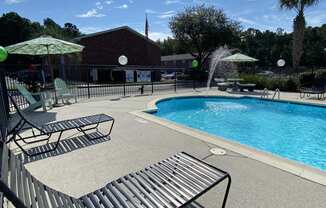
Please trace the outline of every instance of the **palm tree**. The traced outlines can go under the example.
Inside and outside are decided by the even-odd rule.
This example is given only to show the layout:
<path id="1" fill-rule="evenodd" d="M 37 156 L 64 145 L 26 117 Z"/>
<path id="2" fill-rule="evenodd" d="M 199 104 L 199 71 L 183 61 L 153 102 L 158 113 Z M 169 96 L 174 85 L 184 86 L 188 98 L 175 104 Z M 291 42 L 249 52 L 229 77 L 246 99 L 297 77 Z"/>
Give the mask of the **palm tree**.
<path id="1" fill-rule="evenodd" d="M 300 61 L 303 54 L 304 36 L 306 24 L 304 13 L 305 9 L 310 6 L 317 4 L 320 0 L 280 0 L 280 4 L 281 8 L 285 9 L 294 10 L 297 12 L 297 16 L 294 18 L 293 29 L 293 47 L 292 51 L 293 67 L 295 69 L 300 65 Z"/>

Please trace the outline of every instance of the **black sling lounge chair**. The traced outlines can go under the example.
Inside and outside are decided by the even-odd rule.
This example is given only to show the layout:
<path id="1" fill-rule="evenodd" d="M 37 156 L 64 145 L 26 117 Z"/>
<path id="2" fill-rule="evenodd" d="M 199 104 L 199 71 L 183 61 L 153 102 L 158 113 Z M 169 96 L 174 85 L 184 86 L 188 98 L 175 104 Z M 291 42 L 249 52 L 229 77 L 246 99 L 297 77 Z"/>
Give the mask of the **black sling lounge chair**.
<path id="1" fill-rule="evenodd" d="M 305 87 L 301 87 L 299 90 L 300 94 L 300 97 L 301 99 L 307 97 L 305 96 L 310 97 L 310 95 L 317 95 L 317 99 L 320 100 L 325 98 L 325 95 L 326 89 L 322 87 L 313 87 L 309 88 Z"/>
<path id="2" fill-rule="evenodd" d="M 63 132 L 76 129 L 78 131 L 84 134 L 86 138 L 90 139 L 95 139 L 90 137 L 89 138 L 88 132 L 94 130 L 99 131 L 98 128 L 101 123 L 110 122 L 109 133 L 107 134 L 101 134 L 101 136 L 96 138 L 97 139 L 110 136 L 114 123 L 114 119 L 106 114 L 100 114 L 89 116 L 66 120 L 49 123 L 44 125 L 40 126 L 27 119 L 24 113 L 20 109 L 17 105 L 13 97 L 9 96 L 10 100 L 17 112 L 19 120 L 8 133 L 9 137 L 7 143 L 14 141 L 17 146 L 28 156 L 34 156 L 42 154 L 53 151 L 57 148 L 61 138 Z M 56 135 L 57 133 L 55 145 L 52 145 L 52 148 L 32 154 L 25 150 L 19 143 L 20 140 L 26 144 L 30 144 L 47 141 L 48 143 L 55 133 Z M 32 135 L 25 136 L 20 132 L 28 129 L 32 131 Z"/>
<path id="3" fill-rule="evenodd" d="M 227 179 L 228 181 L 222 205 L 223 208 L 225 207 L 231 183 L 231 178 L 229 174 L 189 155 L 185 153 L 179 153 L 160 162 L 150 166 L 140 171 L 129 174 L 111 182 L 102 188 L 77 199 L 48 187 L 31 175 L 18 158 L 3 143 L 0 144 L 2 160 L 1 171 L 0 190 L 1 194 L 13 204 L 17 208 L 112 208 L 174 208 L 185 207 L 216 185 Z"/>

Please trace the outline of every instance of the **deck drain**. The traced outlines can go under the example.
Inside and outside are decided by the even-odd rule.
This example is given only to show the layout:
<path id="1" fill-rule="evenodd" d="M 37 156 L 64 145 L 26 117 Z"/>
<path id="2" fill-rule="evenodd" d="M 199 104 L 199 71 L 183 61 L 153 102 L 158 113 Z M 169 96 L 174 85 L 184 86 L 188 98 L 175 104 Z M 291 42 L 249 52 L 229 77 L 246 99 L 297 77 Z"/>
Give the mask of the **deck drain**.
<path id="1" fill-rule="evenodd" d="M 225 155 L 226 153 L 227 152 L 223 149 L 219 148 L 213 148 L 209 150 L 211 151 L 210 152 L 215 155 Z"/>

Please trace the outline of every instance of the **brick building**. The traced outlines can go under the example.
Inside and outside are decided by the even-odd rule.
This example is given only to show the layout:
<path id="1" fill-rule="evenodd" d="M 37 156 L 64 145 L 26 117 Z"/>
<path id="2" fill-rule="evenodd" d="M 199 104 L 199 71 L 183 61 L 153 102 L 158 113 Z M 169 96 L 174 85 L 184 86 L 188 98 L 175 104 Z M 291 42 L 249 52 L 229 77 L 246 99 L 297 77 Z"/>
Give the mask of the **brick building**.
<path id="1" fill-rule="evenodd" d="M 155 42 L 150 39 L 127 26 L 126 26 L 116 28 L 104 31 L 86 35 L 75 39 L 76 42 L 86 47 L 85 48 L 82 54 L 82 64 L 103 65 L 119 65 L 118 60 L 119 56 L 124 55 L 128 57 L 128 65 L 147 66 L 160 66 L 161 55 L 160 48 Z"/>
<path id="2" fill-rule="evenodd" d="M 147 37 L 127 26 L 126 26 L 116 28 L 79 37 L 75 39 L 75 42 L 84 46 L 85 47 L 82 53 L 82 64 L 90 66 L 90 81 L 99 82 L 120 82 L 126 80 L 126 77 L 130 77 L 130 75 L 134 74 L 134 81 L 137 82 L 137 76 L 140 76 L 139 73 L 148 74 L 148 71 L 152 71 L 150 76 L 152 81 L 160 81 L 160 71 L 161 53 L 159 45 Z M 128 64 L 124 66 L 119 66 L 118 58 L 122 55 L 126 56 L 128 59 Z M 82 80 L 86 79 L 87 75 L 81 73 Z"/>

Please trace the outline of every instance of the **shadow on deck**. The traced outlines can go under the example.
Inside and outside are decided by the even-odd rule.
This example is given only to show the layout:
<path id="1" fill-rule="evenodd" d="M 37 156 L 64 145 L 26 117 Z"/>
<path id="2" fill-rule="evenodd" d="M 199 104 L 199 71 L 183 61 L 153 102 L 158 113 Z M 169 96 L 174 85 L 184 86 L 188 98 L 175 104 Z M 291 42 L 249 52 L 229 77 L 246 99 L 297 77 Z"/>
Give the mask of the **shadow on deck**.
<path id="1" fill-rule="evenodd" d="M 79 149 L 109 141 L 111 137 L 103 137 L 103 135 L 102 134 L 98 132 L 94 132 L 87 135 L 92 139 L 87 138 L 83 135 L 75 137 L 69 139 L 61 140 L 57 148 L 53 151 L 39 155 L 31 157 L 28 156 L 22 153 L 21 152 L 18 156 L 24 164 L 56 156 L 68 153 Z M 44 151 L 53 148 L 55 144 L 56 143 L 52 142 L 44 145 L 39 146 L 31 148 L 32 149 L 27 150 L 27 152 L 32 154 Z"/>

